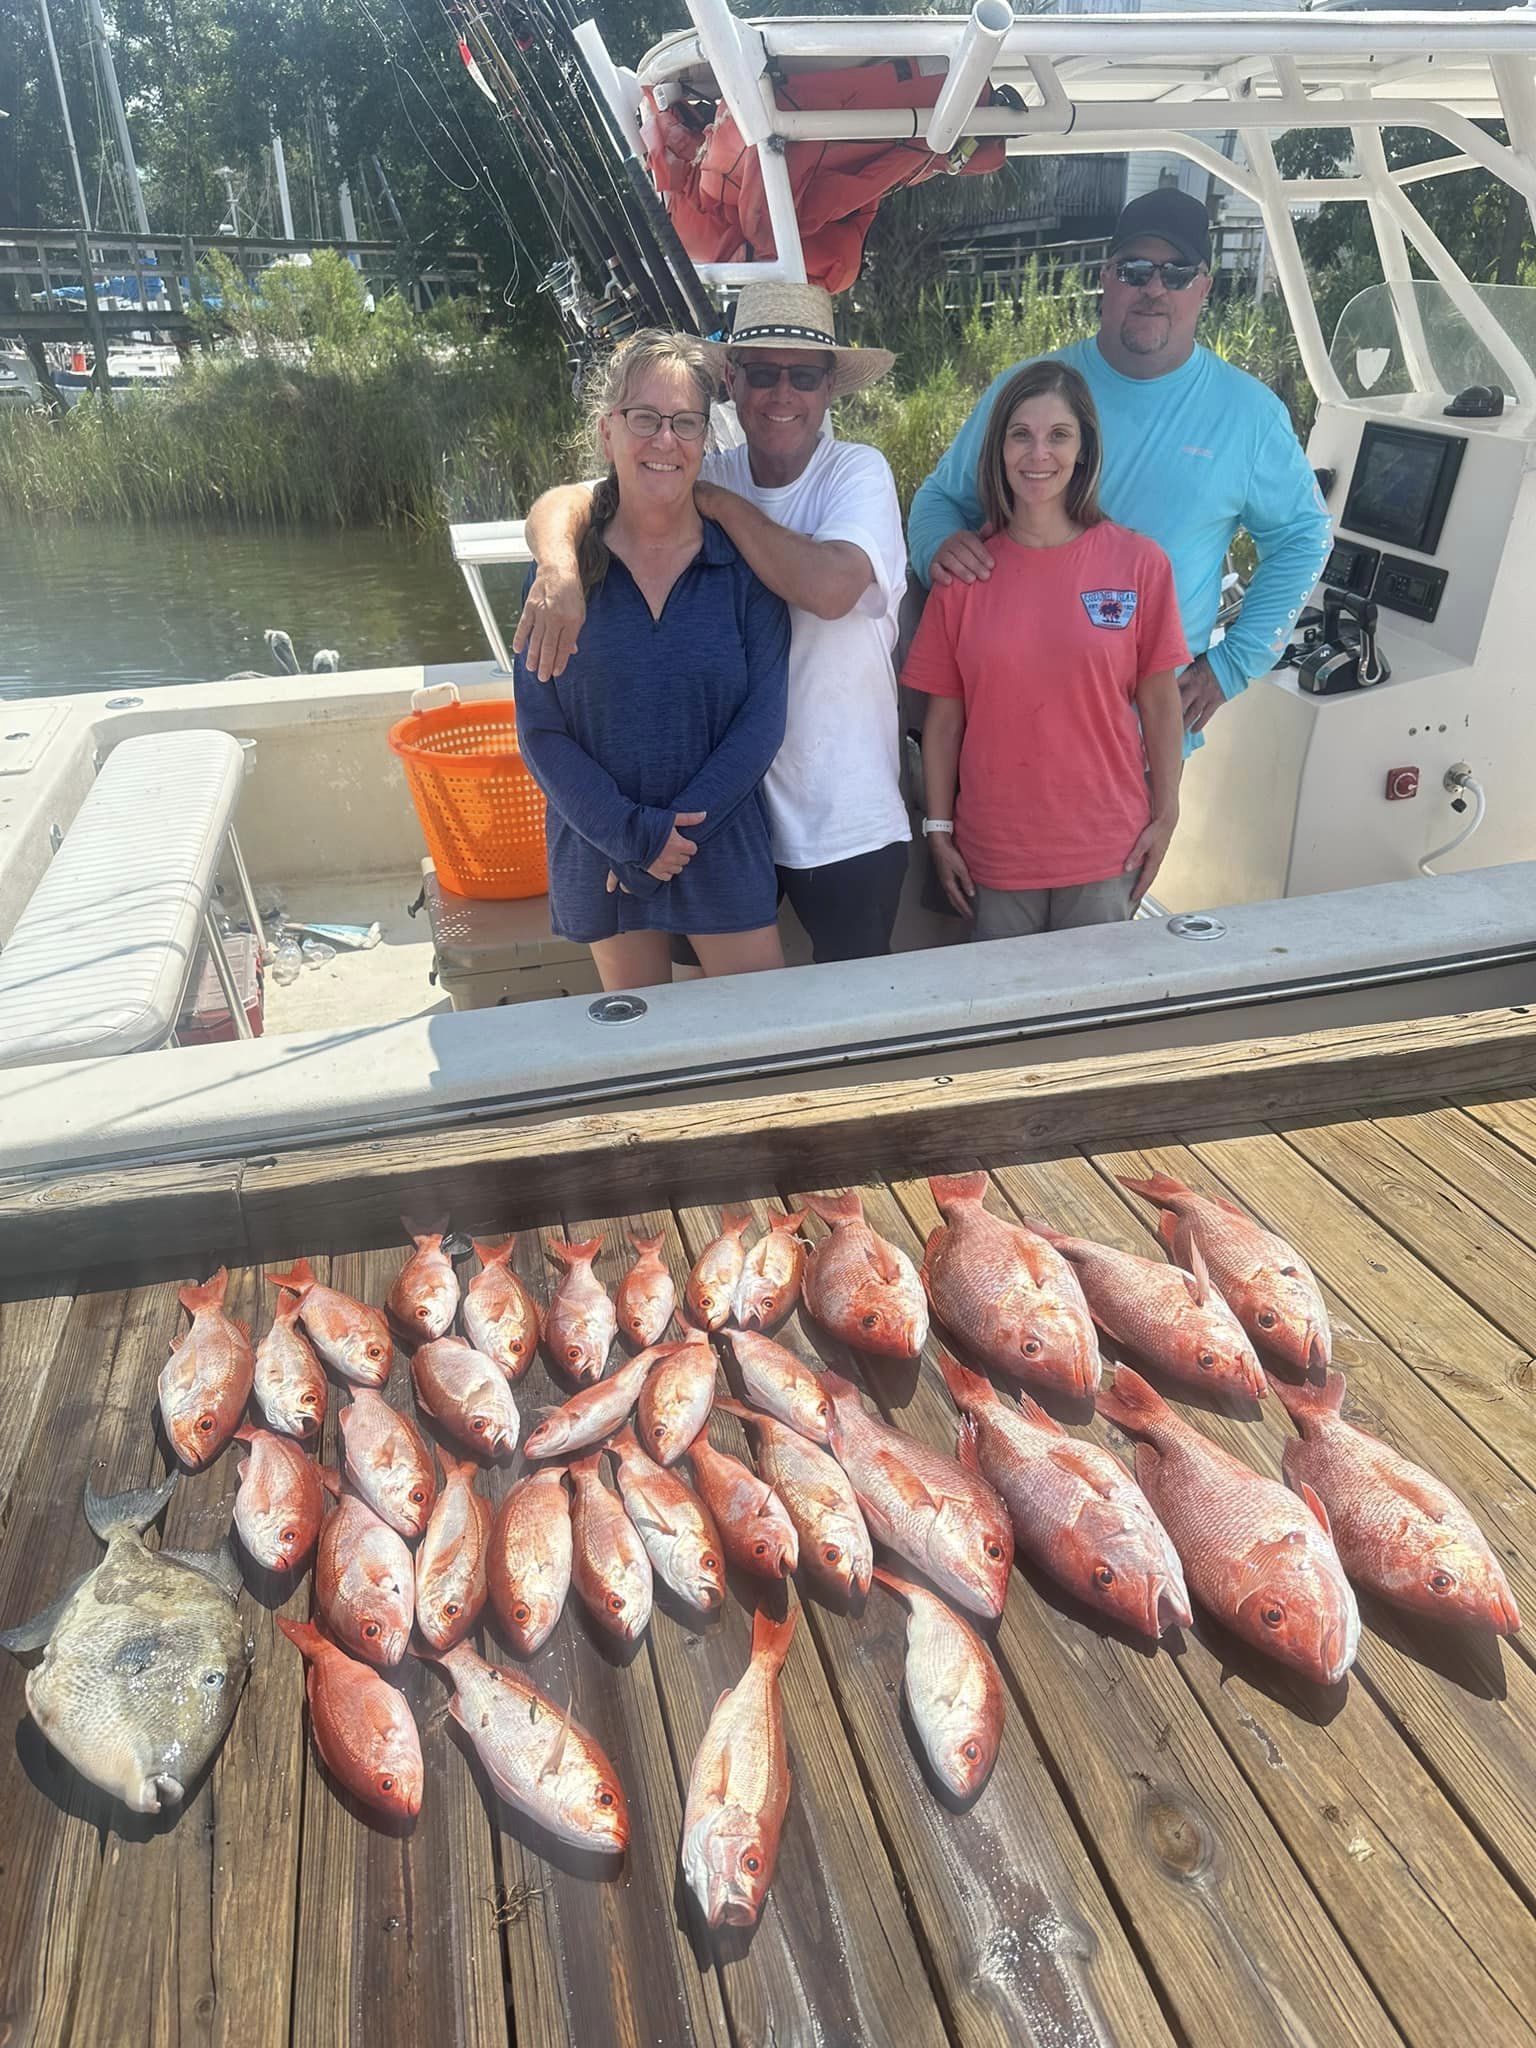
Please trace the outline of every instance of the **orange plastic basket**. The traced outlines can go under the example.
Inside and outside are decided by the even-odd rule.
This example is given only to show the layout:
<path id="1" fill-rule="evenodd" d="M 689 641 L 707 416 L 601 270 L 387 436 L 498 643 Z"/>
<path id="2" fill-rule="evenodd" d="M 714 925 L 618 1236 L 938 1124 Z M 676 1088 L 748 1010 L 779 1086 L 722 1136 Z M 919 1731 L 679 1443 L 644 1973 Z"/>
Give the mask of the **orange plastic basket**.
<path id="1" fill-rule="evenodd" d="M 391 728 L 388 744 L 401 761 L 441 887 L 452 893 L 475 899 L 522 899 L 548 893 L 544 800 L 518 749 L 514 706 L 509 700 L 460 703 L 456 686 L 447 683 L 413 695 L 414 711 Z M 445 689 L 451 700 L 445 707 L 422 709 L 423 699 Z"/>

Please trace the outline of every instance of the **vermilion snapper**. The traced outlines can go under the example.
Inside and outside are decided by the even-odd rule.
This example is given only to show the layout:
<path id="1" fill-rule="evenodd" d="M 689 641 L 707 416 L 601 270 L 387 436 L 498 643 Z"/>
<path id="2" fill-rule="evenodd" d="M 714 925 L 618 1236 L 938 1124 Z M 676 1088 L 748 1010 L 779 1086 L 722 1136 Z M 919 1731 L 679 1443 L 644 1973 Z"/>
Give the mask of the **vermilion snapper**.
<path id="1" fill-rule="evenodd" d="M 971 1611 L 990 1619 L 1002 1614 L 1014 1551 L 1013 1529 L 1002 1502 L 984 1477 L 867 1412 L 852 1384 L 829 1372 L 824 1379 L 834 1403 L 832 1451 L 851 1481 L 871 1534 L 912 1564 Z"/>
<path id="2" fill-rule="evenodd" d="M 574 1490 L 572 1513 L 572 1585 L 600 1628 L 624 1642 L 636 1641 L 649 1625 L 653 1600 L 653 1574 L 647 1550 L 620 1500 L 601 1479 L 600 1452 L 573 1461 L 569 1468 Z"/>
<path id="3" fill-rule="evenodd" d="M 591 1851 L 620 1854 L 628 1843 L 627 1805 L 617 1772 L 595 1738 L 516 1669 L 490 1665 L 464 1642 L 435 1658 L 451 1678 L 456 1690 L 448 1711 L 468 1735 L 498 1794 L 563 1842 Z"/>
<path id="4" fill-rule="evenodd" d="M 859 1351 L 879 1356 L 908 1358 L 920 1353 L 928 1331 L 928 1309 L 921 1282 L 909 1257 L 874 1231 L 865 1218 L 861 1195 L 852 1190 L 838 1197 L 808 1198 L 808 1207 L 832 1229 L 809 1252 L 802 1292 L 811 1315 L 828 1331 Z"/>
<path id="5" fill-rule="evenodd" d="M 745 1261 L 744 1237 L 753 1220 L 749 1209 L 728 1209 L 722 1213 L 720 1234 L 707 1245 L 694 1264 L 685 1287 L 685 1301 L 693 1323 L 705 1331 L 722 1328 L 731 1313 L 735 1291 L 743 1273 Z"/>
<path id="6" fill-rule="evenodd" d="M 291 1292 L 281 1290 L 271 1327 L 256 1348 L 252 1391 L 269 1427 L 301 1439 L 318 1436 L 328 1407 L 325 1375 L 313 1348 L 298 1326 L 299 1301 Z"/>
<path id="7" fill-rule="evenodd" d="M 234 1507 L 234 1524 L 249 1555 L 265 1570 L 296 1574 L 306 1565 L 318 1539 L 323 1515 L 325 1489 L 339 1494 L 339 1478 L 334 1472 L 316 1465 L 294 1439 L 246 1425 L 234 1433 L 248 1448 L 238 1467 L 239 1486 Z"/>
<path id="8" fill-rule="evenodd" d="M 547 1247 L 548 1254 L 564 1267 L 544 1320 L 544 1342 L 551 1359 L 562 1371 L 584 1385 L 601 1379 L 617 1332 L 617 1313 L 614 1303 L 593 1271 L 593 1262 L 603 1247 L 601 1236 L 576 1245 L 554 1240 Z"/>
<path id="9" fill-rule="evenodd" d="M 627 1341 L 644 1350 L 662 1342 L 676 1306 L 676 1287 L 662 1254 L 663 1233 L 647 1236 L 630 1233 L 630 1242 L 638 1256 L 620 1283 L 617 1299 L 618 1324 Z"/>
<path id="10" fill-rule="evenodd" d="M 644 1545 L 655 1573 L 683 1600 L 704 1613 L 720 1607 L 725 1591 L 724 1559 L 719 1535 L 707 1510 L 674 1471 L 659 1466 L 647 1456 L 627 1425 L 608 1444 L 624 1506 Z"/>
<path id="11" fill-rule="evenodd" d="M 808 1249 L 799 1233 L 806 1219 L 806 1211 L 771 1215 L 767 1231 L 749 1251 L 733 1298 L 732 1317 L 741 1328 L 767 1330 L 788 1317 L 800 1297 Z"/>
<path id="12" fill-rule="evenodd" d="M 754 1615 L 752 1657 L 743 1678 L 719 1698 L 693 1762 L 685 1804 L 681 1850 L 684 1876 L 710 1927 L 755 1925 L 772 1881 L 791 1787 L 779 1693 L 779 1675 L 792 1641 L 799 1610 L 777 1623 L 759 1609 Z"/>
<path id="13" fill-rule="evenodd" d="M 325 1362 L 340 1375 L 357 1385 L 378 1388 L 388 1380 L 395 1350 L 387 1319 L 381 1312 L 317 1281 L 308 1258 L 299 1258 L 289 1272 L 267 1274 L 270 1284 L 290 1290 L 298 1296 L 300 1320 Z"/>
<path id="14" fill-rule="evenodd" d="M 489 1459 L 510 1455 L 517 1445 L 521 1421 L 508 1380 L 496 1364 L 463 1339 L 447 1335 L 420 1346 L 412 1357 L 412 1377 L 420 1407 L 461 1445 Z"/>
<path id="15" fill-rule="evenodd" d="M 1328 1368 L 1331 1362 L 1331 1327 L 1316 1279 L 1298 1252 L 1287 1241 L 1265 1230 L 1241 1209 L 1221 1198 L 1199 1195 L 1168 1175 L 1158 1173 L 1145 1180 L 1121 1177 L 1121 1185 L 1160 1206 L 1159 1233 L 1176 1263 L 1189 1266 L 1194 1246 L 1202 1253 L 1212 1279 L 1250 1337 L 1301 1373 Z"/>
<path id="16" fill-rule="evenodd" d="M 1077 1273 L 1094 1320 L 1107 1335 L 1142 1359 L 1183 1383 L 1262 1399 L 1267 1382 L 1253 1348 L 1237 1317 L 1213 1285 L 1197 1242 L 1187 1240 L 1188 1269 L 1139 1257 L 1096 1242 L 1060 1235 L 1039 1222 L 1030 1227 L 1068 1260 Z"/>
<path id="17" fill-rule="evenodd" d="M 798 1565 L 798 1538 L 794 1523 L 772 1487 L 735 1457 L 716 1450 L 703 1432 L 691 1447 L 690 1458 L 698 1492 L 717 1526 L 728 1561 L 744 1572 L 773 1581 L 788 1576 Z"/>
<path id="18" fill-rule="evenodd" d="M 1310 1380 L 1299 1385 L 1276 1376 L 1270 1384 L 1302 1432 L 1283 1451 L 1282 1468 L 1292 1487 L 1311 1486 L 1326 1509 L 1340 1560 L 1349 1579 L 1396 1605 L 1440 1620 L 1487 1625 L 1500 1635 L 1513 1635 L 1520 1627 L 1519 1611 L 1503 1570 L 1477 1523 L 1451 1490 L 1387 1444 L 1342 1418 L 1345 1376 L 1330 1369 L 1322 1387 Z"/>
<path id="19" fill-rule="evenodd" d="M 1156 1640 L 1170 1626 L 1187 1626 L 1192 1617 L 1179 1556 L 1145 1496 L 1117 1458 L 1100 1446 L 1071 1436 L 1025 1393 L 1014 1407 L 988 1381 L 941 1352 L 939 1364 L 952 1396 L 968 1421 L 957 1450 L 961 1463 L 986 1477 L 1008 1508 L 1019 1550 L 1070 1593 L 1125 1626 Z"/>
<path id="20" fill-rule="evenodd" d="M 540 1318 L 536 1301 L 510 1264 L 517 1242 L 516 1235 L 499 1245 L 473 1240 L 482 1268 L 470 1282 L 463 1296 L 463 1325 L 471 1343 L 500 1368 L 512 1384 L 526 1374 L 539 1342 Z"/>
<path id="21" fill-rule="evenodd" d="M 876 1566 L 873 1578 L 907 1603 L 908 1615 L 904 1687 L 913 1721 L 934 1774 L 957 1799 L 974 1800 L 989 1779 L 1000 1746 L 1005 1710 L 1004 1684 L 991 1653 L 972 1627 L 931 1591 Z"/>
<path id="22" fill-rule="evenodd" d="M 1092 1321 L 1077 1275 L 1063 1257 L 1033 1231 L 994 1216 L 983 1207 L 987 1175 L 934 1176 L 928 1183 L 945 1222 L 927 1238 L 922 1274 L 936 1317 L 967 1349 L 990 1367 L 1068 1396 L 1092 1395 L 1100 1380 L 1100 1358 Z"/>
<path id="23" fill-rule="evenodd" d="M 716 1393 L 716 1359 L 706 1336 L 694 1333 L 656 1362 L 640 1391 L 637 1433 L 649 1454 L 661 1465 L 670 1465 L 687 1450 L 705 1426 Z"/>
<path id="24" fill-rule="evenodd" d="M 442 1248 L 445 1225 L 420 1230 L 407 1218 L 401 1220 L 416 1247 L 390 1288 L 385 1305 L 403 1329 L 417 1339 L 439 1339 L 450 1329 L 459 1304 L 460 1289 L 453 1263 Z"/>
<path id="25" fill-rule="evenodd" d="M 449 1649 L 475 1626 L 488 1599 L 487 1566 L 492 1516 L 490 1504 L 474 1490 L 477 1467 L 471 1460 L 458 1460 L 442 1453 L 445 1477 L 415 1559 L 417 1625 L 426 1641 L 439 1651 Z"/>
<path id="26" fill-rule="evenodd" d="M 316 1610 L 333 1635 L 345 1647 L 374 1665 L 391 1666 L 405 1655 L 414 1612 L 414 1570 L 411 1554 L 400 1537 L 362 1499 L 346 1495 L 323 1523 L 316 1557 L 314 1584 Z"/>
<path id="27" fill-rule="evenodd" d="M 350 1405 L 337 1416 L 343 1437 L 346 1475 L 360 1496 L 401 1536 L 414 1540 L 425 1528 L 436 1493 L 436 1476 L 430 1451 L 417 1426 L 370 1389 L 358 1388 Z"/>
<path id="28" fill-rule="evenodd" d="M 304 1655 L 312 1737 L 320 1756 L 339 1783 L 363 1805 L 393 1821 L 411 1820 L 419 1813 L 422 1801 L 424 1770 L 417 1727 L 403 1696 L 373 1669 L 345 1654 L 313 1625 L 276 1616 L 277 1625 Z"/>
<path id="29" fill-rule="evenodd" d="M 610 1376 L 582 1390 L 560 1406 L 542 1409 L 542 1418 L 526 1440 L 525 1455 L 530 1458 L 553 1457 L 588 1448 L 604 1439 L 627 1420 L 653 1367 L 677 1346 L 658 1346 L 642 1352 Z"/>
<path id="30" fill-rule="evenodd" d="M 861 1598 L 868 1592 L 873 1566 L 873 1550 L 869 1532 L 847 1475 L 828 1452 L 773 1417 L 756 1412 L 734 1401 L 721 1400 L 718 1405 L 756 1432 L 758 1469 L 785 1507 L 797 1535 L 798 1560 L 814 1583 L 844 1599 Z"/>
<path id="31" fill-rule="evenodd" d="M 818 1372 L 778 1342 L 754 1331 L 734 1330 L 727 1333 L 748 1400 L 817 1443 L 828 1442 L 831 1404 Z"/>
<path id="32" fill-rule="evenodd" d="M 563 1610 L 571 1581 L 573 1554 L 570 1504 L 563 1468 L 548 1467 L 523 1477 L 504 1498 L 493 1521 L 488 1561 L 488 1586 L 496 1615 L 516 1650 L 532 1656 L 550 1638 Z"/>
<path id="33" fill-rule="evenodd" d="M 1360 1626 L 1355 1600 L 1332 1541 L 1326 1509 L 1310 1486 L 1303 1485 L 1300 1499 L 1277 1481 L 1262 1477 L 1185 1422 L 1138 1374 L 1123 1366 L 1099 1396 L 1099 1411 L 1136 1435 L 1136 1477 L 1179 1551 L 1191 1592 L 1217 1619 L 1248 1643 L 1325 1685 L 1344 1677 L 1355 1657 Z"/>
<path id="34" fill-rule="evenodd" d="M 177 1299 L 193 1318 L 191 1327 L 174 1347 L 158 1381 L 159 1404 L 166 1435 L 178 1460 L 196 1470 L 210 1463 L 231 1440 L 252 1391 L 254 1359 L 247 1326 L 228 1316 L 223 1307 L 229 1275 L 222 1267 L 205 1284 L 181 1286 Z"/>

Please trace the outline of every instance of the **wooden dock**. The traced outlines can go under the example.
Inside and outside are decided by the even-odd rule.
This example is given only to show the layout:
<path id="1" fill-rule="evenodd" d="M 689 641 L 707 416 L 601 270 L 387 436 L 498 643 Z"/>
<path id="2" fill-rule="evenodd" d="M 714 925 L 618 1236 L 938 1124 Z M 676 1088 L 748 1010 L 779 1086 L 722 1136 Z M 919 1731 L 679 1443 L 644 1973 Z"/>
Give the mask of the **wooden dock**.
<path id="1" fill-rule="evenodd" d="M 1536 2048 L 1536 1101 L 1509 1087 L 1443 1086 L 1465 1027 L 1382 1027 L 1380 1088 L 1353 1104 L 1274 1115 L 1278 1073 L 1288 1063 L 1294 1102 L 1327 1099 L 1333 1065 L 1294 1042 L 1250 1050 L 1251 1119 L 1209 1049 L 1187 1058 L 1184 1092 L 1164 1070 L 1168 1121 L 1114 1109 L 1106 1061 L 992 1082 L 992 1107 L 952 1103 L 944 1164 L 992 1169 L 991 1206 L 1146 1253 L 1153 1213 L 1114 1180 L 1159 1169 L 1237 1200 L 1297 1243 L 1325 1284 L 1352 1415 L 1455 1487 L 1497 1549 L 1528 1625 L 1514 1641 L 1414 1622 L 1364 1598 L 1361 1653 L 1347 1682 L 1326 1692 L 1260 1660 L 1203 1619 L 1153 1652 L 1096 1621 L 1028 1568 L 1018 1570 L 995 1640 L 1010 1708 L 996 1774 L 970 1812 L 948 1811 L 918 1765 L 901 1698 L 905 1610 L 876 1587 L 862 1615 L 808 1602 L 782 1684 L 794 1789 L 776 1879 L 759 1929 L 709 1940 L 694 1922 L 676 1874 L 682 1791 L 708 1713 L 747 1659 L 750 1590 L 705 1624 L 659 1599 L 648 1638 L 622 1662 L 569 1610 L 532 1674 L 600 1738 L 630 1798 L 633 1843 L 618 1877 L 599 1879 L 494 1802 L 430 1668 L 409 1658 L 398 1676 L 422 1727 L 427 1796 L 412 1836 L 373 1832 L 341 1801 L 306 1740 L 301 1660 L 249 1594 L 253 1673 L 223 1753 L 173 1825 L 133 1820 L 74 1778 L 25 1719 L 22 1663 L 1 1657 L 0 2041 L 8 2048 L 209 2042 L 256 2048 L 464 2043 L 473 2048 L 943 2048 L 1156 2048 Z M 184 1318 L 164 1273 L 105 1292 L 91 1275 L 0 1307 L 0 1624 L 29 1615 L 100 1554 L 79 1512 L 80 1489 L 140 1486 L 165 1468 L 152 1420 L 156 1375 Z M 466 1224 L 494 1226 L 475 1167 L 502 1155 L 502 1221 L 521 1224 L 518 1270 L 547 1298 L 547 1238 L 602 1233 L 610 1286 L 628 1264 L 627 1228 L 662 1229 L 678 1280 L 717 1222 L 664 1175 L 652 1185 L 672 1207 L 604 1214 L 635 1150 L 691 1130 L 713 1201 L 733 1173 L 762 1216 L 813 1182 L 770 1163 L 790 1149 L 825 1180 L 837 1123 L 827 1097 L 670 1112 L 672 1136 L 607 1118 L 610 1148 L 486 1130 L 460 1138 Z M 272 1211 L 303 1212 L 302 1177 L 330 1168 L 333 1217 L 321 1274 L 380 1303 L 403 1252 L 377 1240 L 378 1203 L 454 1185 L 454 1141 L 442 1136 L 288 1160 Z M 925 1181 L 889 1170 L 906 1141 L 927 1171 L 945 1132 L 898 1124 L 902 1084 L 869 1091 L 870 1218 L 915 1255 L 936 1217 Z M 210 1168 L 199 1227 L 190 1168 L 103 1193 L 74 1183 L 84 1241 L 104 1250 L 114 1217 L 234 1240 Z M 905 1429 L 952 1450 L 957 1420 L 933 1363 L 864 1366 L 799 1320 L 781 1338 L 838 1365 Z M 1257 1407 L 1178 1405 L 1212 1436 L 1271 1474 L 1292 1426 L 1272 1399 Z M 173 1498 L 164 1540 L 206 1545 L 227 1529 L 237 1475 L 230 1451 Z M 1097 1099 L 1100 1119 L 1026 1147 L 999 1105 L 1027 1097 L 1037 1130 Z M 1489 1074 L 1536 1047 L 1528 1019 L 1486 1031 Z M 234 1275 L 230 1308 L 265 1328 L 270 1292 L 253 1264 Z M 0 1231 L 49 1205 L 0 1186 Z M 518 1391 L 526 1424 L 551 1391 L 541 1362 Z M 245 1244 L 277 1257 L 250 1198 Z M 744 1454 L 736 1423 L 716 1417 L 715 1442 Z M 1190 1112 L 1201 1079 L 1222 1127 Z M 409 1372 L 398 1360 L 391 1396 L 409 1406 Z M 67 1239 L 71 1205 L 56 1190 L 51 1208 Z M 280 1612 L 308 1613 L 307 1578 Z M 520 1466 L 481 1482 L 498 1499 Z M 1071 1425 L 1123 1449 L 1101 1421 Z M 540 1190 L 585 1184 L 586 1202 Z"/>

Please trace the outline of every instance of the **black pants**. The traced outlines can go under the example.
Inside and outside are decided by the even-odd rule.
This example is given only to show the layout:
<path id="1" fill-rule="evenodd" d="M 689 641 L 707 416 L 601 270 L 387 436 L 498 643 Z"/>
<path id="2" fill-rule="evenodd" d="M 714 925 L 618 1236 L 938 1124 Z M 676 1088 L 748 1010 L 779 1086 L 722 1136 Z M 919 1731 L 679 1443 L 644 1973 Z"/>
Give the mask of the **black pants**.
<path id="1" fill-rule="evenodd" d="M 903 841 L 846 860 L 810 869 L 778 867 L 780 902 L 787 898 L 810 939 L 816 965 L 888 954 L 908 863 L 908 843 Z M 686 937 L 674 936 L 670 953 L 675 964 L 698 965 L 695 952 Z"/>

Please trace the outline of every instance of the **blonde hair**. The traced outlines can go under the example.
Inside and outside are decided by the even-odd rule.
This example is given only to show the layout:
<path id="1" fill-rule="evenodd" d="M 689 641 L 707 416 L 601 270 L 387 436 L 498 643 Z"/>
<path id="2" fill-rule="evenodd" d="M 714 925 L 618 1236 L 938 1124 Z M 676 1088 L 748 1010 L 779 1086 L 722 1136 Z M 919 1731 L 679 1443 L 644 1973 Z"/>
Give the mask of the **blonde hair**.
<path id="1" fill-rule="evenodd" d="M 601 454 L 600 421 L 623 407 L 638 384 L 656 369 L 680 369 L 693 380 L 699 395 L 699 409 L 707 415 L 720 387 L 717 353 L 695 337 L 656 329 L 642 330 L 608 359 L 590 388 L 588 418 L 593 440 Z M 617 474 L 611 463 L 592 496 L 590 524 L 577 552 L 583 594 L 588 594 L 604 578 L 611 558 L 602 533 L 618 508 L 619 492 Z"/>
<path id="2" fill-rule="evenodd" d="M 984 520 L 992 531 L 1005 532 L 1013 513 L 1014 495 L 1006 474 L 1004 455 L 1008 426 L 1016 409 L 1030 398 L 1050 394 L 1063 398 L 1076 418 L 1080 435 L 1080 452 L 1065 494 L 1067 516 L 1085 528 L 1105 519 L 1097 497 L 1102 461 L 1102 434 L 1089 385 L 1078 371 L 1054 359 L 1036 361 L 1017 372 L 1000 392 L 990 414 L 978 464 L 977 487 Z"/>

